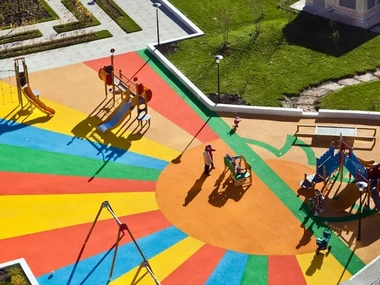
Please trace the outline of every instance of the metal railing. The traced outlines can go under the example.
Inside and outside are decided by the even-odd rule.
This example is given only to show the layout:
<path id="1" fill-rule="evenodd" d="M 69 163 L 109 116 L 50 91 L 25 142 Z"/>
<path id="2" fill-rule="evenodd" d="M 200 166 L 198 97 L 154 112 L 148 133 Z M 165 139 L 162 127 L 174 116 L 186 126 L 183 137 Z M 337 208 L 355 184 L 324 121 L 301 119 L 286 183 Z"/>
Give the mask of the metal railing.
<path id="1" fill-rule="evenodd" d="M 380 285 L 380 276 L 379 278 L 370 284 L 371 285 Z"/>

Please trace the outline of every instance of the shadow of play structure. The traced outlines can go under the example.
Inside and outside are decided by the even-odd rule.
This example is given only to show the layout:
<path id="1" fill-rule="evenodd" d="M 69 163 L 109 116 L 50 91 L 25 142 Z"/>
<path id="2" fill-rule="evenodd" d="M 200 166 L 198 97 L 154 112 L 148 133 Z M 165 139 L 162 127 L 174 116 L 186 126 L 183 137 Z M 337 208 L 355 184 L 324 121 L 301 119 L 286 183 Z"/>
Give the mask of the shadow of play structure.
<path id="1" fill-rule="evenodd" d="M 369 207 L 371 196 L 375 206 L 376 210 L 380 211 L 379 183 L 380 173 L 380 165 L 374 163 L 374 161 L 366 161 L 359 158 L 355 155 L 352 147 L 345 143 L 342 136 L 340 136 L 339 147 L 337 151 L 334 142 L 328 150 L 317 159 L 316 164 L 316 173 L 311 175 L 304 174 L 304 180 L 300 182 L 302 188 L 314 189 L 316 184 L 323 182 L 323 189 L 325 190 L 330 188 L 333 180 L 331 178 L 337 171 L 339 174 L 341 183 L 343 180 L 343 168 L 346 168 L 349 173 L 350 178 L 354 177 L 356 182 L 364 182 L 369 186 L 361 192 L 355 183 L 348 184 L 343 194 L 338 196 L 333 200 L 331 205 L 332 209 L 335 213 L 341 212 L 354 205 L 361 195 L 365 193 L 367 194 L 367 204 Z M 323 191 L 325 194 L 327 191 Z"/>
<path id="2" fill-rule="evenodd" d="M 32 90 L 30 86 L 28 70 L 24 57 L 14 59 L 14 63 L 16 78 L 17 89 L 19 104 L 24 108 L 23 100 L 23 96 L 27 99 L 30 104 L 31 109 L 33 110 L 33 106 L 49 116 L 54 116 L 55 110 L 44 103 L 39 99 L 40 93 L 38 90 Z"/>
<path id="3" fill-rule="evenodd" d="M 108 87 L 111 87 L 109 91 L 111 91 L 113 96 L 113 103 L 116 104 L 116 95 L 120 95 L 121 99 L 121 103 L 108 117 L 105 121 L 97 126 L 98 130 L 104 133 L 109 131 L 119 126 L 128 116 L 131 117 L 131 112 L 137 107 L 137 119 L 141 128 L 146 124 L 150 125 L 150 121 L 151 117 L 148 113 L 148 103 L 152 98 L 152 91 L 142 84 L 137 82 L 138 78 L 136 77 L 131 80 L 122 74 L 120 69 L 118 75 L 115 74 L 114 61 L 114 54 L 115 50 L 111 48 L 111 65 L 99 69 L 98 74 L 99 78 L 104 82 L 105 90 L 105 95 L 107 98 L 108 91 Z"/>

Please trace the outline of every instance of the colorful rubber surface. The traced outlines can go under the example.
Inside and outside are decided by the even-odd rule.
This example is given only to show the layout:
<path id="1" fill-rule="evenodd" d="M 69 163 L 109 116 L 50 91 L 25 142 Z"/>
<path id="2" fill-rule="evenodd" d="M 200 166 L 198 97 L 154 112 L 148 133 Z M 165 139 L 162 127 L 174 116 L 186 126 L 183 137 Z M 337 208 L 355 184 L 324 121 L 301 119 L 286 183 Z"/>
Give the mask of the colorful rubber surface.
<path id="1" fill-rule="evenodd" d="M 152 127 L 144 134 L 138 134 L 125 125 L 105 134 L 96 133 L 96 126 L 104 120 L 65 104 L 70 100 L 80 100 L 81 94 L 66 93 L 65 102 L 51 99 L 48 93 L 43 100 L 57 112 L 53 118 L 48 118 L 36 109 L 31 111 L 17 105 L 15 88 L 6 82 L 2 82 L 4 103 L 0 108 L 1 199 L 0 218 L 0 263 L 24 257 L 41 285 L 86 284 L 103 285 L 108 282 L 117 233 L 117 224 L 107 211 L 103 210 L 88 242 L 84 242 L 102 202 L 108 201 L 121 222 L 128 226 L 158 279 L 165 285 L 203 284 L 214 285 L 255 284 L 337 284 L 346 280 L 366 265 L 334 234 L 331 240 L 334 249 L 330 255 L 315 255 L 315 237 L 320 236 L 324 228 L 323 221 L 309 217 L 302 207 L 303 201 L 296 194 L 286 177 L 275 170 L 281 164 L 261 158 L 252 146 L 266 148 L 278 158 L 294 147 L 289 137 L 284 137 L 285 146 L 279 150 L 266 142 L 245 139 L 230 131 L 230 126 L 216 114 L 205 109 L 193 95 L 146 51 L 142 51 L 114 56 L 117 66 L 129 77 L 135 76 L 153 91 L 153 98 L 149 105 L 152 114 Z M 143 259 L 127 233 L 120 241 L 110 285 L 131 284 Z M 228 178 L 222 171 L 222 158 L 226 152 L 244 154 L 253 167 L 253 185 L 239 193 L 232 187 L 222 186 Z M 217 150 L 215 159 L 217 168 L 208 179 L 202 175 L 202 152 L 206 144 L 212 144 Z M 97 84 L 97 69 L 109 63 L 109 57 L 80 64 L 93 83 L 80 82 L 86 86 Z M 142 269 L 139 284 L 154 284 L 153 279 Z M 61 85 L 79 85 L 75 76 L 66 79 L 63 75 Z M 315 154 L 304 148 L 302 155 L 312 164 L 315 160 Z M 43 90 L 40 78 L 37 73 L 32 84 Z M 305 170 L 295 164 L 282 160 L 286 167 Z M 105 89 L 99 80 L 99 92 Z M 45 71 L 46 76 L 54 76 L 49 71 Z"/>

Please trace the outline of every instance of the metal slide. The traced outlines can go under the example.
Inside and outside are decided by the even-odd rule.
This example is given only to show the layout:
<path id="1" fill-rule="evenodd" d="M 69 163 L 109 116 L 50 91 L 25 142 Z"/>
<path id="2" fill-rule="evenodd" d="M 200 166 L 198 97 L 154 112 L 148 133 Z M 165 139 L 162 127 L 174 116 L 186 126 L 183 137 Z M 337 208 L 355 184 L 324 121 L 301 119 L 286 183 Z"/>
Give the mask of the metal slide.
<path id="1" fill-rule="evenodd" d="M 120 125 L 130 113 L 132 104 L 130 101 L 123 101 L 107 119 L 105 122 L 97 126 L 98 129 L 103 133 L 113 129 Z"/>
<path id="2" fill-rule="evenodd" d="M 52 108 L 43 103 L 33 92 L 31 88 L 28 86 L 27 86 L 23 88 L 22 91 L 24 95 L 29 101 L 30 103 L 34 105 L 41 111 L 46 114 L 50 116 L 52 116 L 55 114 L 55 110 Z"/>

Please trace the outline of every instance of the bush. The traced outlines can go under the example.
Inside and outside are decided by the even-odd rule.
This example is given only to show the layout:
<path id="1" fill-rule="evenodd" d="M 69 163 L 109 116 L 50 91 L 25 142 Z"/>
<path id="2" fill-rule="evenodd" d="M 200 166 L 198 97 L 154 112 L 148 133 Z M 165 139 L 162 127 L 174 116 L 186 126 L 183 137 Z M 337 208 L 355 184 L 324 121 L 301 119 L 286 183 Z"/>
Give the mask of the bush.
<path id="1" fill-rule="evenodd" d="M 139 26 L 112 0 L 97 0 L 96 3 L 126 32 L 129 33 L 137 32 L 142 30 L 140 26 Z"/>
<path id="2" fill-rule="evenodd" d="M 42 33 L 38 30 L 30 30 L 32 31 L 28 31 L 20 33 L 13 35 L 5 36 L 1 38 L 0 39 L 0 45 L 5 44 L 11 43 L 13 42 L 22 41 L 35 38 L 42 37 Z"/>
<path id="3" fill-rule="evenodd" d="M 89 10 L 84 7 L 79 1 L 75 0 L 61 0 L 62 4 L 79 20 L 76 22 L 69 23 L 55 26 L 53 28 L 57 33 L 61 33 L 75 30 L 89 27 L 93 26 L 100 25 L 100 22 L 91 14 Z"/>
<path id="4" fill-rule="evenodd" d="M 83 43 L 93 41 L 110 37 L 113 35 L 107 30 L 101 30 L 103 31 L 94 32 L 76 36 L 49 41 L 38 44 L 33 45 L 29 45 L 5 50 L 0 52 L 0 59 L 15 57 L 23 55 L 28 54 L 60 48 L 69 46 Z"/>

